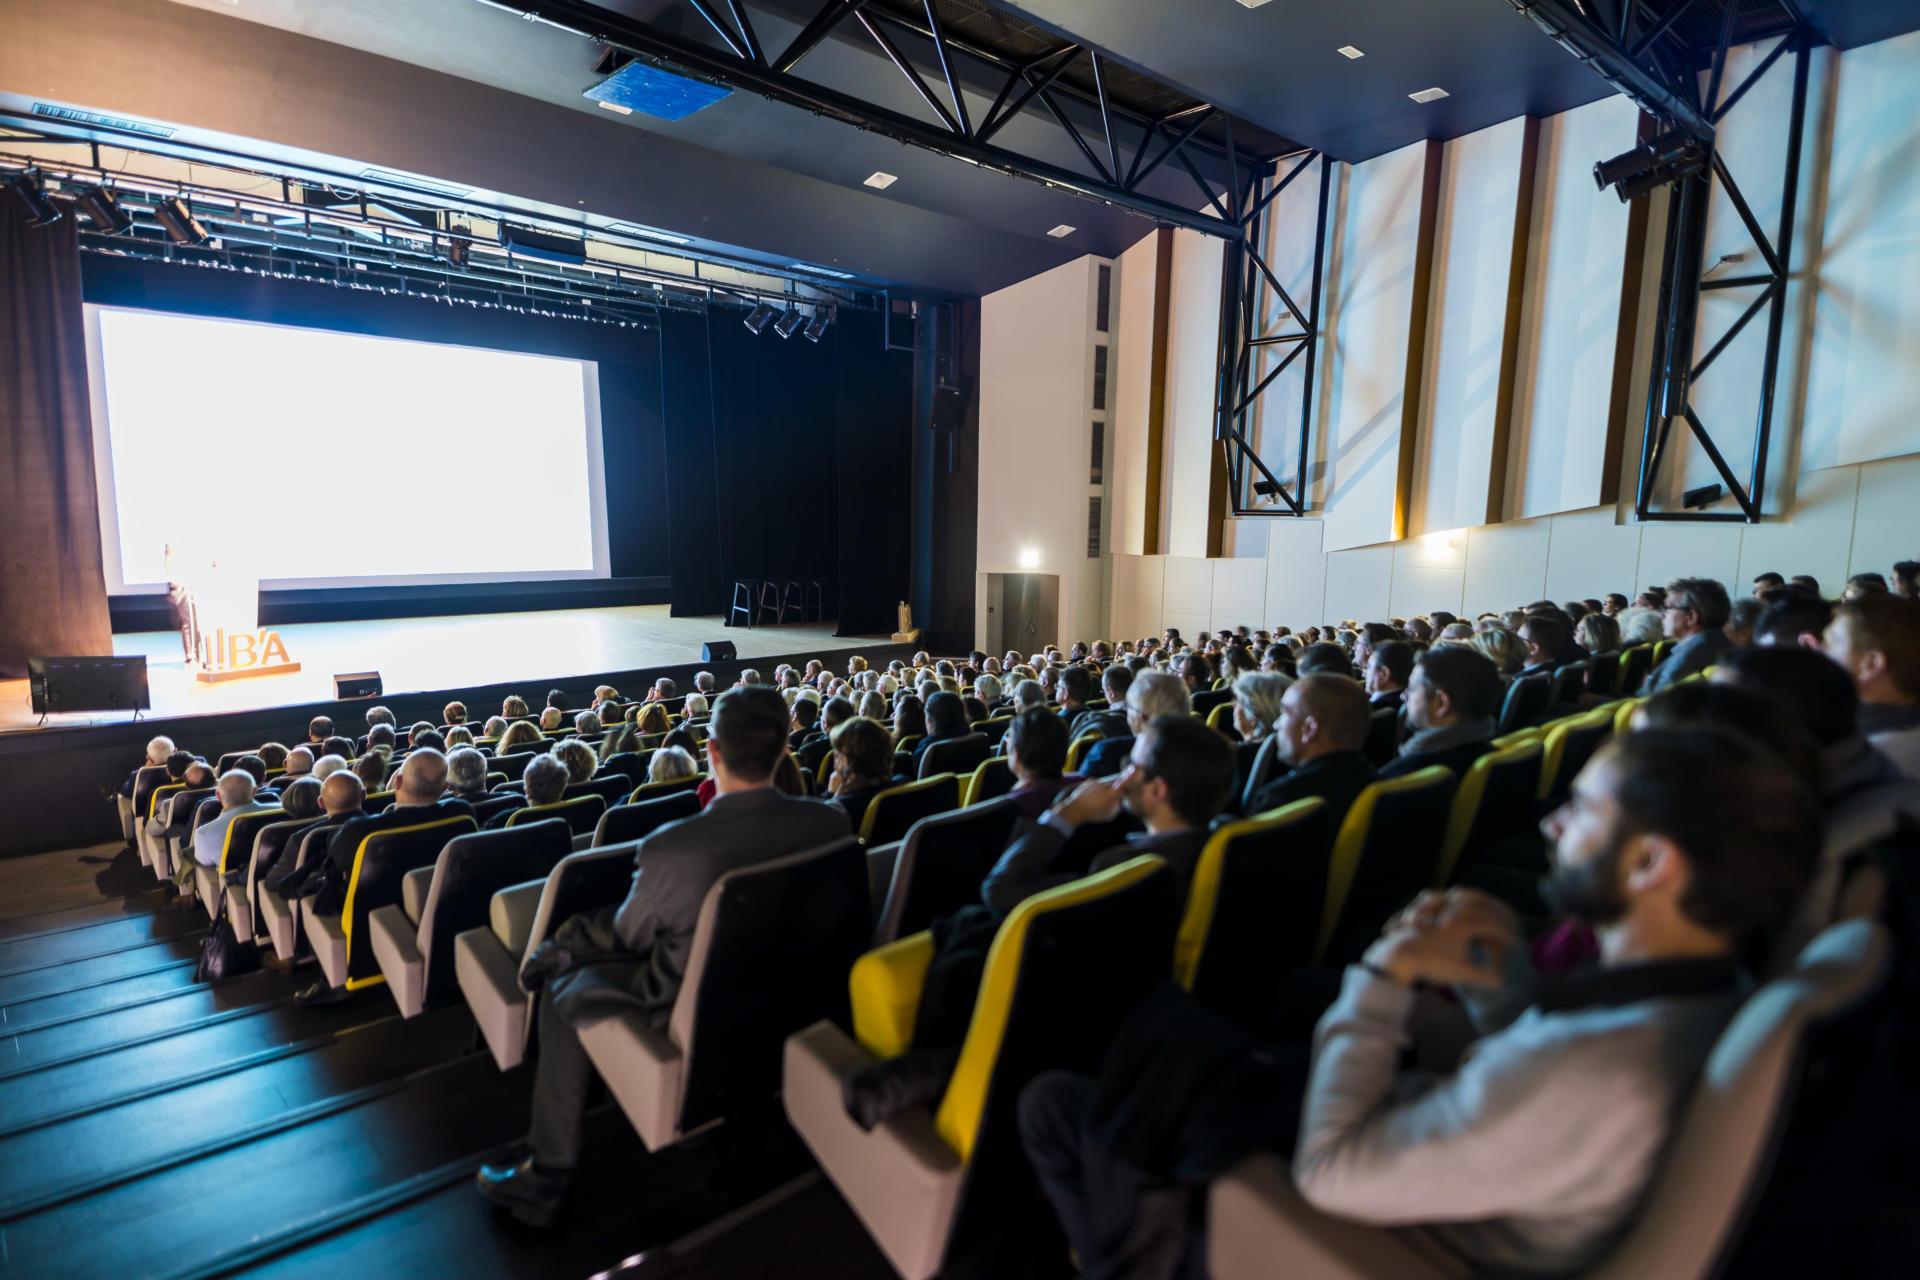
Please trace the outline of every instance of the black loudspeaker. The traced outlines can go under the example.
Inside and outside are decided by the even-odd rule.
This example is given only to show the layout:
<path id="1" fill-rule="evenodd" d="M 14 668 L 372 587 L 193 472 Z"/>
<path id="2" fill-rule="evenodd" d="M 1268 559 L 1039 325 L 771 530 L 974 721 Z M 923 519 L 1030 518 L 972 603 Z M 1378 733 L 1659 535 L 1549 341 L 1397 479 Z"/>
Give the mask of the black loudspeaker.
<path id="1" fill-rule="evenodd" d="M 383 689 L 382 679 L 378 672 L 340 673 L 334 676 L 335 697 L 340 700 L 357 699 L 369 699 L 381 696 Z"/>
<path id="2" fill-rule="evenodd" d="M 118 657 L 112 655 L 96 657 L 62 657 L 28 658 L 31 710 L 42 715 L 69 712 L 150 709 L 146 658 L 142 656 Z"/>
<path id="3" fill-rule="evenodd" d="M 734 643 L 726 640 L 704 642 L 701 652 L 701 662 L 727 661 L 737 660 L 737 651 Z"/>

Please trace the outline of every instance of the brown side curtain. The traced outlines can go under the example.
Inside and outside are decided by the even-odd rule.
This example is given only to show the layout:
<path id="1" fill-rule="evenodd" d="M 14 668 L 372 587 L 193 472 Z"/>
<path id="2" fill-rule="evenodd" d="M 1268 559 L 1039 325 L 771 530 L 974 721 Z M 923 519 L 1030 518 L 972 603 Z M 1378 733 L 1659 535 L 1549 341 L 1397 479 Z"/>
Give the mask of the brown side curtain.
<path id="1" fill-rule="evenodd" d="M 74 218 L 70 215 L 50 226 L 32 228 L 17 203 L 0 194 L 0 481 L 0 677 L 24 677 L 28 656 L 67 656 L 112 653 L 112 637 L 102 563 L 88 394 L 80 261 Z"/>

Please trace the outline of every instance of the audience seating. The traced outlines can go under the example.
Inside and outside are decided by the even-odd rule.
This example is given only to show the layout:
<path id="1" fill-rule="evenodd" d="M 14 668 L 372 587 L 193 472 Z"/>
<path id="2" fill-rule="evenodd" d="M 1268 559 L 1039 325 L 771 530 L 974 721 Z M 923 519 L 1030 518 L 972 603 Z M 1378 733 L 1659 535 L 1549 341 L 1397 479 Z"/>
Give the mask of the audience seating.
<path id="1" fill-rule="evenodd" d="M 639 802 L 682 791 L 694 792 L 706 778 L 707 774 L 701 773 L 689 777 L 657 781 L 641 782 L 627 797 L 629 803 Z"/>
<path id="2" fill-rule="evenodd" d="M 934 920 L 980 900 L 982 882 L 1006 848 L 1019 815 L 1019 807 L 1010 799 L 1003 798 L 918 820 L 909 831 L 894 857 L 873 940 L 876 947 L 930 927 Z"/>
<path id="3" fill-rule="evenodd" d="M 1748 1211 L 1760 1198 L 1801 1072 L 1799 1050 L 1808 1028 L 1857 1007 L 1880 988 L 1890 963 L 1892 943 L 1880 925 L 1852 920 L 1825 930 L 1803 950 L 1794 968 L 1750 997 L 1723 1032 L 1680 1116 L 1675 1140 L 1635 1222 L 1617 1248 L 1587 1274 L 1588 1280 L 1704 1280 L 1720 1274 Z M 1321 1214 L 1300 1199 L 1284 1161 L 1264 1153 L 1245 1162 L 1211 1189 L 1207 1262 L 1212 1280 L 1265 1280 L 1276 1275 L 1305 1280 L 1452 1280 L 1462 1272 L 1384 1228 Z"/>
<path id="4" fill-rule="evenodd" d="M 369 815 L 377 815 L 395 802 L 395 792 L 391 789 L 366 793 L 363 804 L 363 811 Z"/>
<path id="5" fill-rule="evenodd" d="M 1236 798 L 1238 809 L 1243 813 L 1251 810 L 1256 795 L 1285 768 L 1279 757 L 1279 743 L 1276 735 L 1269 733 L 1261 742 L 1240 795 Z"/>
<path id="6" fill-rule="evenodd" d="M 260 877 L 259 856 L 269 840 L 277 836 L 291 837 L 293 833 L 312 825 L 314 819 L 285 819 L 266 825 L 255 835 L 244 884 L 226 886 L 227 912 L 237 938 L 260 940 L 264 935 L 259 932 L 264 920 L 260 910 L 260 895 L 264 887 Z M 282 848 L 280 858 L 288 858 L 297 854 L 298 849 Z"/>
<path id="7" fill-rule="evenodd" d="M 983 803 L 1007 794 L 1012 791 L 1017 782 L 1011 770 L 1009 756 L 997 755 L 982 762 L 972 773 L 963 788 L 963 804 L 972 805 Z"/>
<path id="8" fill-rule="evenodd" d="M 1362 750 L 1367 759 L 1377 767 L 1381 767 L 1389 763 L 1397 756 L 1399 747 L 1399 714 L 1397 709 L 1382 708 L 1370 712 L 1368 732 Z"/>
<path id="9" fill-rule="evenodd" d="M 533 1001 L 520 983 L 519 973 L 526 956 L 572 915 L 621 903 L 632 884 L 634 852 L 624 844 L 569 854 L 543 879 L 497 891 L 489 904 L 487 925 L 462 931 L 455 936 L 454 961 L 456 981 L 482 1035 L 500 1070 L 510 1070 L 523 1060 L 531 1027 Z"/>
<path id="10" fill-rule="evenodd" d="M 1585 689 L 1588 694 L 1603 698 L 1616 697 L 1619 691 L 1621 655 L 1618 651 L 1590 655 L 1588 659 L 1588 667 L 1585 678 Z"/>
<path id="11" fill-rule="evenodd" d="M 1088 750 L 1103 739 L 1099 732 L 1089 732 L 1074 738 L 1069 744 L 1063 768 L 1068 773 L 1078 772 L 1082 759 Z"/>
<path id="12" fill-rule="evenodd" d="M 1551 703 L 1553 680 L 1552 675 L 1542 674 L 1516 677 L 1509 686 L 1498 720 L 1498 731 L 1503 734 L 1531 726 L 1547 709 Z"/>
<path id="13" fill-rule="evenodd" d="M 1234 729 L 1233 720 L 1234 706 L 1231 700 L 1217 704 L 1205 713 L 1205 721 L 1207 727 L 1221 733 L 1232 741 L 1238 741 L 1238 736 Z"/>
<path id="14" fill-rule="evenodd" d="M 1614 712 L 1614 733 L 1623 734 L 1630 730 L 1632 717 L 1644 700 L 1637 698 L 1625 698 L 1610 707 Z"/>
<path id="15" fill-rule="evenodd" d="M 1324 911 L 1315 948 L 1316 963 L 1343 964 L 1357 956 L 1379 933 L 1386 921 L 1434 881 L 1455 784 L 1454 773 L 1442 766 L 1432 766 L 1407 775 L 1370 784 L 1356 799 L 1335 838 Z"/>
<path id="16" fill-rule="evenodd" d="M 556 816 L 566 821 L 573 833 L 576 848 L 588 848 L 599 821 L 607 807 L 607 803 L 600 795 L 582 795 L 563 799 L 546 805 L 529 805 L 511 812 L 504 826 L 509 829 Z"/>
<path id="17" fill-rule="evenodd" d="M 1586 713 L 1568 717 L 1549 727 L 1543 742 L 1543 757 L 1537 795 L 1541 801 L 1557 801 L 1567 796 L 1573 779 L 1613 731 L 1615 711 L 1611 706 L 1603 706 Z"/>
<path id="18" fill-rule="evenodd" d="M 194 868 L 194 888 L 210 920 L 215 919 L 225 894 L 225 878 L 230 870 L 242 869 L 250 863 L 256 835 L 268 825 L 285 819 L 285 811 L 277 807 L 246 812 L 229 821 L 222 836 L 222 847 L 219 862 L 213 866 L 196 862 Z"/>
<path id="19" fill-rule="evenodd" d="M 1590 665 L 1588 660 L 1583 659 L 1561 665 L 1552 674 L 1551 692 L 1548 701 L 1548 706 L 1553 707 L 1577 701 L 1579 695 L 1585 688 Z"/>
<path id="20" fill-rule="evenodd" d="M 845 1020 L 848 1009 L 847 973 L 866 943 L 870 913 L 863 857 L 857 841 L 848 837 L 829 845 L 726 872 L 709 890 L 701 907 L 681 988 L 666 1027 L 656 1029 L 638 1011 L 604 1018 L 581 1027 L 580 1043 L 646 1146 L 657 1151 L 742 1109 L 752 1110 L 771 1103 L 780 1084 L 783 1045 L 788 1036 L 822 1020 Z"/>
<path id="21" fill-rule="evenodd" d="M 521 781 L 526 766 L 541 753 L 532 751 L 523 751 L 492 757 L 489 761 L 489 771 L 505 773 L 508 782 Z"/>
<path id="22" fill-rule="evenodd" d="M 1639 644 L 1626 647 L 1620 655 L 1616 685 L 1616 692 L 1623 696 L 1631 696 L 1637 693 L 1639 688 L 1652 668 L 1653 646 L 1649 644 Z"/>
<path id="23" fill-rule="evenodd" d="M 298 906 L 264 884 L 259 884 L 255 894 L 255 903 L 260 918 L 256 926 L 264 926 L 275 954 L 283 960 L 292 961 L 296 956 L 300 931 Z M 327 846 L 340 824 L 325 823 L 302 836 L 297 847 L 284 852 L 282 856 L 293 858 L 296 869 L 326 856 Z"/>
<path id="24" fill-rule="evenodd" d="M 991 741 L 983 734 L 972 733 L 956 738 L 931 743 L 922 754 L 916 777 L 923 779 L 943 772 L 965 777 L 993 754 Z"/>
<path id="25" fill-rule="evenodd" d="M 367 936 L 367 919 L 377 908 L 400 900 L 402 876 L 416 867 L 432 865 L 449 839 L 478 829 L 471 816 L 459 815 L 378 831 L 365 837 L 356 852 L 341 915 L 323 916 L 308 909 L 302 912 L 303 929 L 329 986 L 355 990 L 384 981 Z"/>
<path id="26" fill-rule="evenodd" d="M 698 798 L 692 791 L 682 790 L 648 800 L 614 805 L 606 810 L 596 826 L 592 843 L 594 848 L 641 839 L 665 823 L 692 816 L 700 812 Z"/>
<path id="27" fill-rule="evenodd" d="M 887 788 L 873 797 L 864 813 L 858 835 L 863 844 L 869 846 L 890 843 L 904 838 L 914 823 L 925 817 L 959 807 L 958 780 L 952 773 L 941 773 Z"/>
<path id="28" fill-rule="evenodd" d="M 607 806 L 620 804 L 635 789 L 635 783 L 625 774 L 602 771 L 585 782 L 571 783 L 564 789 L 563 798 L 571 798 L 583 795 L 594 795 L 600 797 Z"/>
<path id="29" fill-rule="evenodd" d="M 1543 748 L 1536 738 L 1498 749 L 1475 760 L 1460 778 L 1451 806 L 1434 880 L 1435 888 L 1456 882 L 1461 871 L 1473 864 L 1475 855 L 1504 842 L 1539 840 L 1538 824 L 1534 818 L 1534 799 L 1541 785 Z"/>
<path id="30" fill-rule="evenodd" d="M 149 831 L 147 823 L 156 820 L 173 798 L 188 792 L 185 782 L 169 782 L 153 788 L 147 794 L 145 803 L 134 816 L 134 842 L 144 865 L 157 870 L 163 856 L 159 851 L 160 840 Z"/>
<path id="31" fill-rule="evenodd" d="M 1332 833 L 1324 800 L 1308 797 L 1258 816 L 1226 824 L 1213 831 L 1195 868 L 1175 946 L 1174 978 L 1204 1006 L 1251 1024 L 1270 1011 L 1278 976 L 1310 964 L 1325 902 Z"/>
<path id="32" fill-rule="evenodd" d="M 990 950 L 979 998 L 951 1081 L 937 1109 L 911 1106 L 866 1131 L 849 1117 L 842 1100 L 844 1082 L 858 1070 L 905 1050 L 932 948 L 928 934 L 917 934 L 862 957 L 853 969 L 854 1035 L 829 1022 L 819 1022 L 787 1040 L 782 1096 L 792 1124 L 904 1280 L 927 1280 L 968 1246 L 955 1229 L 981 1223 L 987 1197 L 1003 1200 L 1036 1196 L 1014 1124 L 1018 1092 L 1040 1071 L 1056 1068 L 1092 1071 L 1132 1006 L 1168 972 L 1176 914 L 1174 877 L 1159 858 L 1148 855 L 1025 900 L 1006 918 Z"/>
<path id="33" fill-rule="evenodd" d="M 572 849 L 571 829 L 556 817 L 511 828 L 458 835 L 446 842 L 434 863 L 404 873 L 400 902 L 383 905 L 368 914 L 369 939 L 378 967 L 404 1018 L 416 1017 L 430 1004 L 437 1004 L 455 989 L 453 951 L 456 934 L 485 923 L 495 892 L 548 874 Z"/>

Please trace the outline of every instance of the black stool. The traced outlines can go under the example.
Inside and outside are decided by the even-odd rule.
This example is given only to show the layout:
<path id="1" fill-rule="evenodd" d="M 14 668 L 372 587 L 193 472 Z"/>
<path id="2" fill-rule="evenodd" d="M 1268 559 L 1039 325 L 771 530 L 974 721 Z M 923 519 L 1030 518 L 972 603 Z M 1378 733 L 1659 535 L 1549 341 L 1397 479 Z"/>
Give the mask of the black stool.
<path id="1" fill-rule="evenodd" d="M 781 624 L 787 622 L 790 614 L 795 621 L 805 622 L 806 616 L 804 589 L 800 580 L 787 580 L 784 587 L 779 617 Z"/>
<path id="2" fill-rule="evenodd" d="M 754 612 L 754 620 L 756 624 L 765 620 L 766 614 L 772 614 L 776 624 L 784 620 L 782 613 L 781 588 L 777 581 L 770 579 L 760 579 L 758 590 L 758 602 Z"/>
<path id="3" fill-rule="evenodd" d="M 732 601 L 729 608 L 725 626 L 744 625 L 751 629 L 754 622 L 754 609 L 755 591 L 759 584 L 757 579 L 738 579 L 733 582 Z M 735 620 L 743 617 L 744 624 Z"/>
<path id="4" fill-rule="evenodd" d="M 826 580 L 819 578 L 813 578 L 806 581 L 805 591 L 806 607 L 811 613 L 813 621 L 824 621 L 826 617 Z"/>

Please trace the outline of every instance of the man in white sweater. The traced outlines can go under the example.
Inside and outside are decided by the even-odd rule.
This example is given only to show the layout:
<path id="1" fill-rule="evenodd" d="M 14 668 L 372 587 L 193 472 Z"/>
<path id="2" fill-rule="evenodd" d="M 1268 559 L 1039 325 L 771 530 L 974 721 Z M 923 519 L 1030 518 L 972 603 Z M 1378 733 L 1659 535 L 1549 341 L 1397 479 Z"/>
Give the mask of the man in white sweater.
<path id="1" fill-rule="evenodd" d="M 1510 909 L 1470 889 L 1426 894 L 1404 911 L 1354 967 L 1316 1030 L 1302 1098 L 1284 1053 L 1264 1047 L 1216 1060 L 1172 1124 L 1156 1116 L 1155 1142 L 1140 1142 L 1140 1099 L 1113 1103 L 1113 1058 L 1102 1085 L 1057 1073 L 1039 1077 L 1021 1099 L 1022 1138 L 1089 1277 L 1191 1276 L 1197 1253 L 1165 1206 L 1167 1191 L 1199 1186 L 1263 1143 L 1284 1143 L 1288 1120 L 1299 1116 L 1292 1171 L 1302 1196 L 1329 1214 L 1413 1231 L 1476 1269 L 1557 1274 L 1587 1268 L 1617 1240 L 1651 1181 L 1682 1102 L 1711 1048 L 1749 989 L 1735 954 L 1757 930 L 1777 927 L 1805 883 L 1820 843 L 1820 815 L 1807 784 L 1762 745 L 1716 729 L 1638 731 L 1602 749 L 1578 777 L 1570 800 L 1542 824 L 1555 846 L 1550 895 L 1598 935 L 1598 967 L 1550 979 L 1536 975 Z M 1457 991 L 1473 1027 L 1460 1027 L 1461 1010 L 1421 995 L 1424 987 Z M 1156 1151 L 1163 1168 L 1140 1168 L 1140 1151 Z M 1146 1079 L 1182 1079 L 1158 1061 Z"/>

